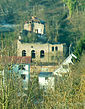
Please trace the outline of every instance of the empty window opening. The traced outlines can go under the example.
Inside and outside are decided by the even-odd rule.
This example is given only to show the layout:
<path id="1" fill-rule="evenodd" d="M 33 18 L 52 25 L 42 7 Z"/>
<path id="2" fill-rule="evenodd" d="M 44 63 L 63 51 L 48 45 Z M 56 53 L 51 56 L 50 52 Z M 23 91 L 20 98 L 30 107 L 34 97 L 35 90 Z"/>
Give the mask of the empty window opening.
<path id="1" fill-rule="evenodd" d="M 30 47 L 33 48 L 33 46 Z"/>
<path id="2" fill-rule="evenodd" d="M 54 47 L 52 47 L 52 51 L 54 51 Z"/>
<path id="3" fill-rule="evenodd" d="M 35 58 L 35 50 L 32 50 L 31 53 L 31 57 L 34 58 Z"/>
<path id="4" fill-rule="evenodd" d="M 48 80 L 48 77 L 45 77 L 45 80 Z"/>
<path id="5" fill-rule="evenodd" d="M 26 51 L 24 49 L 22 52 L 22 56 L 26 56 Z"/>
<path id="6" fill-rule="evenodd" d="M 25 74 L 21 74 L 21 77 L 24 81 L 26 79 L 26 75 Z"/>
<path id="7" fill-rule="evenodd" d="M 35 29 L 35 33 L 38 33 L 38 29 Z"/>
<path id="8" fill-rule="evenodd" d="M 44 50 L 41 50 L 40 53 L 40 58 L 44 58 Z"/>
<path id="9" fill-rule="evenodd" d="M 25 70 L 25 65 L 19 65 L 18 69 L 21 70 Z"/>
<path id="10" fill-rule="evenodd" d="M 58 51 L 58 47 L 56 45 L 55 50 L 56 51 Z"/>

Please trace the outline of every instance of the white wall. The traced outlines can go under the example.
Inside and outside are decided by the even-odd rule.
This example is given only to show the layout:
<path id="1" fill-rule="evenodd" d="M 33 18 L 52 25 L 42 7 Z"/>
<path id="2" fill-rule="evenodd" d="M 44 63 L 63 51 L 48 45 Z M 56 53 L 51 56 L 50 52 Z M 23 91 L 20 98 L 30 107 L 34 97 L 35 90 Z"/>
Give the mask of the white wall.
<path id="1" fill-rule="evenodd" d="M 29 24 L 27 23 L 25 24 L 24 25 L 24 30 L 30 31 L 29 30 Z"/>
<path id="2" fill-rule="evenodd" d="M 54 84 L 54 77 L 48 77 L 48 80 L 45 79 L 45 77 L 39 77 L 39 82 L 40 88 L 41 88 L 45 87 L 43 88 L 48 89 L 49 88 L 50 90 L 50 88 L 54 90 L 55 85 Z"/>

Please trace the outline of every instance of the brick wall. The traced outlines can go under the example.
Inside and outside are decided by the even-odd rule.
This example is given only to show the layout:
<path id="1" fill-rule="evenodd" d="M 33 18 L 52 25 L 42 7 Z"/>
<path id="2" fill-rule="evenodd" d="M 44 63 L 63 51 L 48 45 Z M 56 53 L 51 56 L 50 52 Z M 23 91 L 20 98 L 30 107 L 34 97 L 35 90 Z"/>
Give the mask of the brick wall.
<path id="1" fill-rule="evenodd" d="M 35 58 L 32 58 L 32 61 L 39 62 L 57 62 L 58 60 L 57 61 L 58 56 L 64 57 L 62 56 L 65 55 L 66 51 L 65 46 L 66 48 L 65 44 L 52 44 L 44 43 L 46 44 L 36 43 L 22 43 L 19 41 L 17 41 L 17 56 L 22 56 L 22 51 L 25 50 L 26 52 L 26 56 L 32 56 L 31 52 L 32 52 L 33 49 L 35 52 Z M 45 51 L 44 52 L 44 57 L 41 58 L 40 55 L 41 50 Z M 54 48 L 52 52 L 52 46 Z"/>
<path id="2" fill-rule="evenodd" d="M 41 72 L 51 72 L 55 71 L 55 69 L 59 66 L 57 65 L 51 66 L 53 65 L 45 66 L 41 66 L 35 65 L 31 65 L 30 68 L 30 74 L 35 74 L 33 73 L 37 74 Z"/>

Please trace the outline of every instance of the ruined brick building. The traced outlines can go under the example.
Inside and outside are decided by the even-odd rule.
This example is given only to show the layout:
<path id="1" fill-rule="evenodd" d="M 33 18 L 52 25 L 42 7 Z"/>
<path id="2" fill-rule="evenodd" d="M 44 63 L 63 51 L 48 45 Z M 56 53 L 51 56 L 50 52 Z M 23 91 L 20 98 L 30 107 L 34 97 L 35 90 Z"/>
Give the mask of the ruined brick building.
<path id="1" fill-rule="evenodd" d="M 41 35 L 45 34 L 45 22 L 44 21 L 39 19 L 36 17 L 32 16 L 32 19 L 28 22 L 26 21 L 24 25 L 24 30 L 28 30 L 27 31 L 36 33 Z"/>
<path id="2" fill-rule="evenodd" d="M 32 43 L 24 43 L 24 41 L 19 41 L 22 39 L 20 38 L 19 38 L 20 40 L 17 41 L 17 56 L 31 56 L 32 62 L 42 62 L 51 63 L 56 62 L 57 64 L 58 60 L 59 62 L 58 57 L 62 58 L 61 57 L 65 56 L 67 49 L 66 45 L 64 42 L 63 44 L 57 43 L 53 44 L 49 43 L 43 43 L 39 41 L 40 42 Z M 32 18 L 28 23 L 27 21 L 24 25 L 24 30 L 28 31 L 29 32 L 33 32 L 43 37 L 42 42 L 45 38 L 45 22 L 41 20 L 36 17 L 31 16 L 33 17 Z"/>
<path id="3" fill-rule="evenodd" d="M 59 55 L 62 56 L 64 56 L 66 53 L 67 48 L 66 50 L 66 44 L 54 44 L 44 43 L 46 44 L 38 43 L 22 43 L 22 42 L 18 40 L 17 43 L 17 56 L 31 56 L 32 60 L 32 61 L 41 62 L 49 62 L 49 63 L 53 62 L 57 62 L 58 60 L 57 59 Z"/>

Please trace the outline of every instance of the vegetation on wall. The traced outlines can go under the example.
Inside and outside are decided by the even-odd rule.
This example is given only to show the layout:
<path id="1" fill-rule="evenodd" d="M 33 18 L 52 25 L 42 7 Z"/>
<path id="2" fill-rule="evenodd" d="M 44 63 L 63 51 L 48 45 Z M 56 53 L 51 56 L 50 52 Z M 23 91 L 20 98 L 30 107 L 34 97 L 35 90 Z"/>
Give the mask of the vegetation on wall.
<path id="1" fill-rule="evenodd" d="M 77 39 L 78 41 L 80 37 L 83 37 L 80 35 L 84 34 L 84 30 L 83 32 L 84 26 L 83 27 L 84 22 L 85 14 L 84 15 L 85 2 L 84 0 L 50 0 L 34 0 L 36 1 L 30 0 L 23 0 L 25 1 L 18 0 L 18 2 L 15 0 L 14 1 L 10 0 L 6 0 L 2 1 L 2 0 L 0 2 L 0 19 L 1 23 L 11 23 L 20 24 L 21 28 L 22 29 L 18 31 L 22 31 L 24 22 L 27 20 L 28 22 L 31 17 L 32 16 L 36 16 L 40 19 L 44 20 L 46 23 L 46 32 L 47 42 L 55 43 L 56 42 L 66 43 L 69 47 L 70 43 L 76 43 Z M 34 40 L 34 38 L 31 38 L 32 39 L 31 42 L 33 42 L 38 41 L 36 39 Z M 30 38 L 28 39 L 30 40 Z"/>
<path id="2" fill-rule="evenodd" d="M 2 57 L 5 56 L 11 56 L 16 55 L 16 39 L 18 39 L 19 33 L 23 28 L 23 25 L 25 21 L 30 19 L 32 15 L 33 16 L 37 16 L 40 20 L 41 19 L 45 20 L 46 24 L 46 34 L 47 42 L 53 43 L 57 42 L 66 43 L 69 47 L 69 45 L 73 45 L 73 50 L 75 54 L 79 60 L 73 67 L 72 65 L 71 72 L 68 74 L 64 75 L 60 80 L 58 77 L 55 86 L 55 91 L 53 92 L 49 91 L 48 95 L 46 95 L 46 93 L 41 90 L 39 90 L 39 87 L 37 79 L 35 79 L 31 82 L 30 82 L 28 86 L 28 89 L 25 93 L 22 87 L 22 81 L 21 79 L 16 77 L 16 75 L 10 74 L 6 71 L 5 74 L 4 79 L 4 83 L 3 80 L 3 76 L 4 75 L 0 74 L 0 108 L 3 109 L 44 109 L 54 108 L 61 109 L 69 109 L 67 108 L 74 109 L 82 109 L 84 108 L 85 100 L 85 70 L 85 0 L 17 0 L 0 0 L 0 23 L 4 24 L 7 23 L 14 24 L 18 24 L 21 26 L 14 32 L 4 33 L 0 33 L 0 54 Z M 34 42 L 38 41 L 38 36 L 34 33 L 30 33 L 26 36 L 23 35 L 23 40 L 26 42 Z M 5 64 L 3 65 L 4 62 L 0 62 L 0 70 L 2 70 L 7 67 Z"/>
<path id="3" fill-rule="evenodd" d="M 48 90 L 47 92 L 39 89 L 38 81 L 36 77 L 34 77 L 30 83 L 28 85 L 28 90 L 24 91 L 22 87 L 22 79 L 18 78 L 18 76 L 14 74 L 8 73 L 6 71 L 6 74 L 4 78 L 4 83 L 1 84 L 0 91 L 1 96 L 0 97 L 0 108 L 3 109 L 10 109 L 8 108 L 14 109 L 12 108 L 21 109 L 38 109 L 42 108 L 40 109 L 59 108 L 57 109 L 65 108 L 69 108 L 74 109 L 72 108 L 79 109 L 77 108 L 82 109 L 84 108 L 85 92 L 84 94 L 85 84 L 85 73 L 84 75 L 85 69 L 84 70 L 85 65 L 84 63 L 85 61 L 85 54 L 84 52 L 79 63 L 77 63 L 73 66 L 72 67 L 72 71 L 69 73 L 62 76 L 64 77 L 56 77 L 57 79 L 55 85 L 55 89 L 54 91 L 50 90 L 50 91 Z M 3 76 L 1 74 L 0 76 L 0 80 L 2 80 Z"/>

